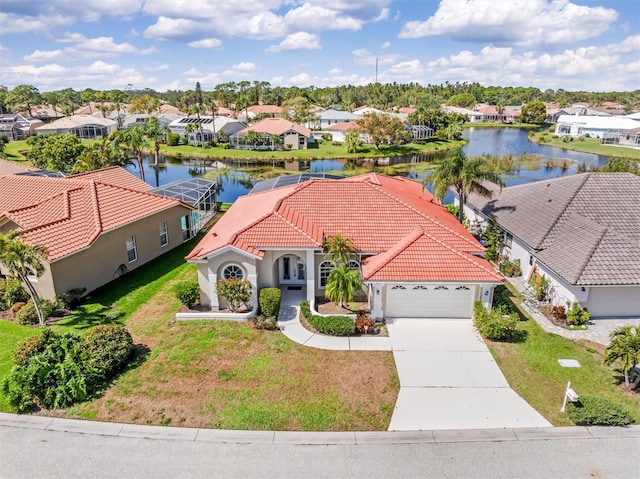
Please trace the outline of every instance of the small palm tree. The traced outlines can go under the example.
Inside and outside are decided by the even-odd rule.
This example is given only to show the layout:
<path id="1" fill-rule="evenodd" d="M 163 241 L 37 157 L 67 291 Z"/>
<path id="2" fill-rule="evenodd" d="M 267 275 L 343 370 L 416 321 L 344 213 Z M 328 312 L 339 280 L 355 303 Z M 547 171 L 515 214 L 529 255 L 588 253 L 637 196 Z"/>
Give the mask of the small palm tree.
<path id="1" fill-rule="evenodd" d="M 46 250 L 43 246 L 37 245 L 32 246 L 18 239 L 20 231 L 12 231 L 8 233 L 0 233 L 0 264 L 4 265 L 9 275 L 19 278 L 27 288 L 36 308 L 41 327 L 45 324 L 45 320 L 42 308 L 42 304 L 38 294 L 28 277 L 31 273 L 36 276 L 41 276 L 45 269 L 41 259 L 46 255 Z"/>
<path id="2" fill-rule="evenodd" d="M 146 145 L 145 128 L 141 126 L 137 125 L 121 133 L 117 140 L 119 145 L 120 145 L 126 150 L 130 152 L 137 162 L 140 172 L 140 177 L 143 182 L 145 179 L 142 156 Z"/>
<path id="3" fill-rule="evenodd" d="M 169 128 L 165 125 L 160 123 L 157 118 L 152 117 L 149 121 L 145 126 L 145 134 L 146 138 L 152 141 L 154 145 L 155 157 L 155 165 L 159 165 L 159 161 L 160 147 L 161 143 L 165 141 L 167 136 L 170 132 Z"/>
<path id="4" fill-rule="evenodd" d="M 505 185 L 498 174 L 492 171 L 486 161 L 482 158 L 468 159 L 461 149 L 457 149 L 451 157 L 445 159 L 425 181 L 434 185 L 434 194 L 438 200 L 442 200 L 452 186 L 459 198 L 459 211 L 458 218 L 461 224 L 463 221 L 464 207 L 469 193 L 476 193 L 489 198 L 493 192 L 481 183 L 485 181 L 495 184 L 501 188 Z"/>
<path id="5" fill-rule="evenodd" d="M 640 360 L 640 328 L 631 326 L 622 326 L 611 332 L 610 339 L 610 344 L 606 350 L 605 363 L 609 365 L 616 363 L 622 363 L 623 375 L 624 373 L 625 386 L 629 388 L 636 388 L 640 382 L 640 375 L 636 372 L 635 367 Z"/>
<path id="6" fill-rule="evenodd" d="M 361 284 L 360 274 L 359 270 L 350 268 L 349 263 L 341 263 L 331 270 L 326 284 L 325 295 L 329 300 L 343 307 L 345 302 L 353 301 L 355 292 L 360 288 Z"/>
<path id="7" fill-rule="evenodd" d="M 324 243 L 325 257 L 331 261 L 336 265 L 347 264 L 354 258 L 357 248 L 351 239 L 346 238 L 339 234 L 338 234 L 325 238 Z"/>

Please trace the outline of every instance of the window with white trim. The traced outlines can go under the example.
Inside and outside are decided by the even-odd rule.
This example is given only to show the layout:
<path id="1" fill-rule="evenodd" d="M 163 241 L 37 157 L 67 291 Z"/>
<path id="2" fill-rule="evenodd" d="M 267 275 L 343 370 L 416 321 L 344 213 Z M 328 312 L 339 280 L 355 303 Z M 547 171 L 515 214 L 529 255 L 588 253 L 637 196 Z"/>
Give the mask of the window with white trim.
<path id="1" fill-rule="evenodd" d="M 137 252 L 135 236 L 131 236 L 127 238 L 126 243 L 126 247 L 128 259 L 128 262 L 132 262 L 136 260 L 137 260 Z"/>
<path id="2" fill-rule="evenodd" d="M 325 288 L 331 271 L 334 267 L 334 264 L 330 261 L 324 261 L 320 263 L 318 273 L 319 277 L 318 279 L 320 288 Z"/>
<path id="3" fill-rule="evenodd" d="M 244 279 L 244 272 L 242 268 L 238 265 L 234 264 L 230 264 L 223 269 L 222 277 L 226 280 Z"/>
<path id="4" fill-rule="evenodd" d="M 159 225 L 159 231 L 160 241 L 161 247 L 167 245 L 169 241 L 168 240 L 168 233 L 167 224 L 168 223 L 164 222 Z"/>
<path id="5" fill-rule="evenodd" d="M 511 233 L 505 232 L 504 241 L 504 247 L 509 248 L 513 247 L 512 246 L 513 237 Z"/>

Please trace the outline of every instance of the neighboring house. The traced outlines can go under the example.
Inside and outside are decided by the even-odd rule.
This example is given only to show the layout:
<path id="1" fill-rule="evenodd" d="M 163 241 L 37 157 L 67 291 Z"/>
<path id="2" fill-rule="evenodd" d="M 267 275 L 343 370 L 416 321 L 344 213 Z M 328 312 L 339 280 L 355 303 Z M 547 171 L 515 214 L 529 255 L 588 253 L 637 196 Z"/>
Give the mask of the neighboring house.
<path id="1" fill-rule="evenodd" d="M 51 105 L 43 104 L 41 105 L 35 105 L 31 107 L 31 117 L 37 119 L 44 121 L 49 121 L 55 119 L 66 116 L 58 109 Z M 29 116 L 29 112 L 24 112 L 24 116 Z"/>
<path id="2" fill-rule="evenodd" d="M 0 176 L 0 232 L 22 230 L 21 238 L 27 243 L 44 246 L 47 251 L 44 274 L 31 280 L 42 297 L 51 299 L 75 288 L 84 288 L 91 291 L 142 265 L 181 244 L 192 236 L 192 207 L 178 200 L 148 192 L 151 187 L 118 166 L 89 173 L 62 178 L 55 178 L 15 175 Z"/>
<path id="3" fill-rule="evenodd" d="M 168 125 L 170 130 L 173 132 L 189 138 L 190 143 L 199 144 L 213 140 L 218 142 L 218 136 L 221 131 L 225 133 L 227 138 L 245 128 L 245 123 L 229 117 L 223 116 L 200 116 L 199 120 L 196 116 L 190 116 L 177 118 Z M 187 125 L 192 124 L 198 124 L 199 122 L 202 132 L 199 128 L 191 133 L 187 133 Z"/>
<path id="4" fill-rule="evenodd" d="M 10 140 L 22 140 L 34 134 L 36 128 L 44 124 L 41 120 L 28 118 L 18 113 L 14 113 L 10 114 L 0 114 L 0 135 L 5 135 Z"/>
<path id="5" fill-rule="evenodd" d="M 567 301 L 576 301 L 589 310 L 593 317 L 640 317 L 640 177 L 627 173 L 586 173 L 505 188 L 488 199 L 472 193 L 465 206 L 465 213 L 472 224 L 476 221 L 483 223 L 493 218 L 504 231 L 504 247 L 502 253 L 512 260 L 519 260 L 525 279 L 535 273 L 546 276 L 550 281 L 549 294 L 553 304 L 565 306 Z"/>
<path id="6" fill-rule="evenodd" d="M 239 148 L 249 148 L 253 146 L 245 141 L 245 137 L 251 130 L 264 136 L 270 148 L 276 148 L 279 146 L 271 141 L 271 137 L 278 136 L 282 139 L 282 147 L 290 149 L 307 149 L 308 145 L 312 136 L 310 129 L 298 124 L 282 118 L 266 118 L 245 128 L 230 136 L 230 143 Z"/>
<path id="7" fill-rule="evenodd" d="M 441 110 L 446 113 L 454 113 L 466 116 L 469 123 L 480 122 L 482 121 L 482 113 L 472 110 L 465 108 L 454 106 L 442 105 Z"/>
<path id="8" fill-rule="evenodd" d="M 363 106 L 353 109 L 352 113 L 357 114 L 355 115 L 363 116 L 367 114 L 382 114 L 387 113 L 383 111 L 374 107 L 363 105 Z"/>
<path id="9" fill-rule="evenodd" d="M 36 128 L 36 133 L 40 135 L 45 134 L 60 134 L 62 135 L 71 133 L 82 139 L 94 139 L 106 137 L 112 132 L 117 130 L 118 126 L 117 121 L 110 119 L 97 117 L 90 115 L 73 115 L 68 117 L 62 118 Z"/>
<path id="10" fill-rule="evenodd" d="M 362 132 L 356 121 L 350 121 L 348 122 L 338 123 L 330 126 L 326 128 L 326 132 L 330 133 L 333 141 L 341 142 L 345 142 L 347 134 L 351 131 L 359 131 L 359 138 L 362 142 L 367 143 L 371 143 L 371 137 L 368 133 Z"/>
<path id="11" fill-rule="evenodd" d="M 640 148 L 640 125 L 638 128 L 623 130 L 608 130 L 603 135 L 602 143 L 604 144 L 621 146 L 635 148 Z"/>
<path id="12" fill-rule="evenodd" d="M 248 119 L 252 120 L 258 117 L 276 117 L 280 115 L 282 111 L 282 107 L 275 105 L 253 105 L 246 108 L 246 114 Z"/>
<path id="13" fill-rule="evenodd" d="M 316 113 L 317 119 L 314 124 L 314 128 L 326 129 L 333 125 L 353 121 L 361 118 L 363 116 L 346 111 L 329 109 Z"/>
<path id="14" fill-rule="evenodd" d="M 0 157 L 0 176 L 17 174 L 35 171 L 37 171 L 37 168 L 26 166 L 10 161 L 5 160 Z"/>
<path id="15" fill-rule="evenodd" d="M 622 117 L 618 116 L 591 116 L 563 115 L 558 118 L 555 130 L 555 134 L 562 136 L 580 137 L 588 135 L 594 138 L 603 138 L 606 131 L 613 130 L 631 130 L 640 127 L 640 121 L 636 119 L 626 116 Z"/>
<path id="16" fill-rule="evenodd" d="M 122 123 L 120 127 L 122 129 L 128 129 L 133 127 L 137 125 L 143 125 L 149 122 L 150 118 L 156 118 L 160 125 L 168 126 L 174 121 L 179 120 L 185 116 L 169 113 L 164 114 L 135 114 L 129 115 L 124 118 Z"/>
<path id="17" fill-rule="evenodd" d="M 252 305 L 255 309 L 257 291 L 262 287 L 303 288 L 312 305 L 317 297 L 323 297 L 329 275 L 334 266 L 326 257 L 322 246 L 327 238 L 338 234 L 353 241 L 358 251 L 352 267 L 359 268 L 373 317 L 471 318 L 473 302 L 480 299 L 486 306 L 491 304 L 494 286 L 502 282 L 502 278 L 482 256 L 485 249 L 419 182 L 399 177 L 389 177 L 372 173 L 349 178 L 313 180 L 241 196 L 191 252 L 186 259 L 198 265 L 198 277 L 201 289 L 201 304 L 213 311 L 224 309 L 227 303 L 215 293 L 218 279 L 248 279 L 253 287 Z"/>

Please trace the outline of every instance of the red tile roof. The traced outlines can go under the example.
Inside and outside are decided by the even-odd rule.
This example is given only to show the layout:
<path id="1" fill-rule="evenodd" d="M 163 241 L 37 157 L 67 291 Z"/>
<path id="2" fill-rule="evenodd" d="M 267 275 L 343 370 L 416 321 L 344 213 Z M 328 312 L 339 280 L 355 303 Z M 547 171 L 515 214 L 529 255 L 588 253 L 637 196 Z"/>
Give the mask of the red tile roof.
<path id="1" fill-rule="evenodd" d="M 331 125 L 326 128 L 327 131 L 342 131 L 359 130 L 363 129 L 354 121 L 349 121 L 347 122 L 342 122 Z"/>
<path id="2" fill-rule="evenodd" d="M 291 247 L 321 249 L 324 238 L 338 234 L 351 238 L 359 251 L 371 256 L 363 264 L 364 279 L 381 280 L 432 280 L 501 281 L 488 262 L 472 254 L 486 251 L 461 224 L 418 182 L 400 177 L 389 177 L 372 173 L 341 180 L 315 180 L 241 197 L 186 258 L 192 260 L 203 259 L 229 246 L 237 248 L 261 257 L 266 249 Z M 415 260 L 419 256 L 427 256 L 428 260 Z"/>
<path id="3" fill-rule="evenodd" d="M 38 170 L 35 168 L 10 161 L 5 160 L 0 158 L 0 176 L 26 172 L 29 171 Z"/>
<path id="4" fill-rule="evenodd" d="M 273 135 L 280 135 L 290 130 L 292 130 L 306 137 L 311 136 L 311 131 L 310 129 L 298 124 L 282 118 L 266 118 L 239 131 L 236 135 L 243 136 L 250 131 L 254 131 L 258 133 Z"/>
<path id="5" fill-rule="evenodd" d="M 26 176 L 0 176 L 0 217 L 5 217 L 15 223 L 24 231 L 23 237 L 28 243 L 41 245 L 47 248 L 47 260 L 51 262 L 90 246 L 100 234 L 177 205 L 188 206 L 175 199 L 131 188 L 125 185 L 133 182 L 126 175 L 133 176 L 123 170 L 124 174 L 105 170 L 104 175 L 112 180 L 121 178 L 125 186 L 95 180 L 93 176 L 100 177 L 100 171 L 94 174 L 63 178 L 32 177 Z"/>
<path id="6" fill-rule="evenodd" d="M 139 191 L 148 191 L 152 189 L 150 185 L 118 166 L 114 166 L 94 171 L 91 171 L 70 176 L 69 179 L 78 179 L 89 180 L 91 179 Z"/>

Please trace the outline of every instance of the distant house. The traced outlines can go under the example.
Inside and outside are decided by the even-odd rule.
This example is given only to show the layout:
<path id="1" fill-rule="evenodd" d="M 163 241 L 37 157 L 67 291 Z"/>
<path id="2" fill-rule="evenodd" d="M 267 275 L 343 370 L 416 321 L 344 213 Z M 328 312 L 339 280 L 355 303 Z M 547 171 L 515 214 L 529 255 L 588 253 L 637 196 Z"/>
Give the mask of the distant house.
<path id="1" fill-rule="evenodd" d="M 638 128 L 623 130 L 608 130 L 603 135 L 602 144 L 613 145 L 635 148 L 640 148 L 640 125 Z"/>
<path id="2" fill-rule="evenodd" d="M 170 113 L 156 114 L 143 114 L 139 113 L 126 116 L 122 122 L 121 129 L 128 129 L 133 127 L 137 125 L 143 125 L 149 122 L 151 118 L 156 118 L 159 124 L 169 126 L 173 121 L 180 120 L 184 116 Z"/>
<path id="3" fill-rule="evenodd" d="M 199 118 L 192 116 L 178 118 L 171 122 L 168 126 L 171 131 L 189 139 L 189 143 L 200 144 L 210 141 L 219 141 L 220 132 L 224 132 L 227 139 L 232 135 L 242 130 L 246 125 L 241 121 L 225 116 L 201 116 Z M 195 131 L 187 132 L 188 124 L 201 125 Z"/>
<path id="4" fill-rule="evenodd" d="M 316 113 L 317 119 L 314 126 L 315 128 L 326 129 L 330 126 L 355 120 L 360 119 L 362 116 L 351 112 L 331 109 L 327 109 Z"/>
<path id="5" fill-rule="evenodd" d="M 5 135 L 10 140 L 21 140 L 35 134 L 35 129 L 44 124 L 40 119 L 30 119 L 18 113 L 12 113 L 10 114 L 0 114 L 0 135 Z"/>
<path id="6" fill-rule="evenodd" d="M 354 109 L 351 112 L 357 115 L 363 116 L 367 114 L 382 114 L 387 113 L 377 108 L 365 105 L 361 106 Z"/>
<path id="7" fill-rule="evenodd" d="M 106 137 L 112 132 L 117 130 L 119 124 L 114 120 L 95 117 L 91 115 L 73 115 L 68 117 L 62 118 L 36 128 L 36 133 L 40 135 L 45 134 L 73 134 L 82 139 L 93 139 Z"/>
<path id="8" fill-rule="evenodd" d="M 150 193 L 150 186 L 118 167 L 62 178 L 54 178 L 18 175 L 0 176 L 0 233 L 18 229 L 23 232 L 21 237 L 26 243 L 44 246 L 47 251 L 44 261 L 45 271 L 42 276 L 30 279 L 43 297 L 51 299 L 75 288 L 95 289 L 140 266 L 179 245 L 194 235 L 192 207 L 176 199 Z"/>
<path id="9" fill-rule="evenodd" d="M 251 120 L 256 118 L 265 116 L 273 118 L 280 115 L 282 111 L 282 107 L 275 105 L 253 105 L 246 108 L 246 110 L 248 119 Z"/>
<path id="10" fill-rule="evenodd" d="M 330 133 L 333 141 L 340 142 L 345 142 L 347 134 L 351 131 L 358 131 L 360 140 L 365 143 L 371 143 L 371 138 L 369 134 L 361 131 L 361 129 L 355 121 L 349 121 L 335 124 L 330 126 L 326 128 L 327 133 Z"/>
<path id="11" fill-rule="evenodd" d="M 603 138 L 606 131 L 614 130 L 631 130 L 640 127 L 640 121 L 631 117 L 609 116 L 591 116 L 563 115 L 558 118 L 555 130 L 555 134 L 562 136 L 579 137 L 587 135 L 594 138 Z"/>
<path id="12" fill-rule="evenodd" d="M 465 108 L 453 106 L 443 105 L 440 109 L 446 113 L 455 113 L 461 115 L 467 116 L 467 122 L 472 123 L 477 122 L 481 122 L 483 117 L 482 113 L 472 110 Z"/>
<path id="13" fill-rule="evenodd" d="M 565 306 L 567 301 L 578 302 L 589 310 L 594 318 L 611 317 L 640 317 L 640 208 L 640 177 L 629 173 L 586 173 L 505 188 L 500 192 L 495 190 L 492 199 L 471 194 L 465 206 L 465 214 L 471 224 L 483 225 L 493 218 L 504 232 L 502 253 L 507 259 L 519 261 L 525 280 L 534 275 L 544 275 L 549 281 L 548 295 L 554 305 Z"/>
<path id="14" fill-rule="evenodd" d="M 311 130 L 301 125 L 282 118 L 265 118 L 252 125 L 248 126 L 234 134 L 230 138 L 230 143 L 238 148 L 249 148 L 263 146 L 273 149 L 282 146 L 289 149 L 306 149 L 311 139 Z M 264 145 L 253 145 L 245 139 L 246 135 L 251 131 L 263 135 L 265 141 Z M 275 136 L 281 137 L 281 141 L 276 143 L 271 139 Z"/>

